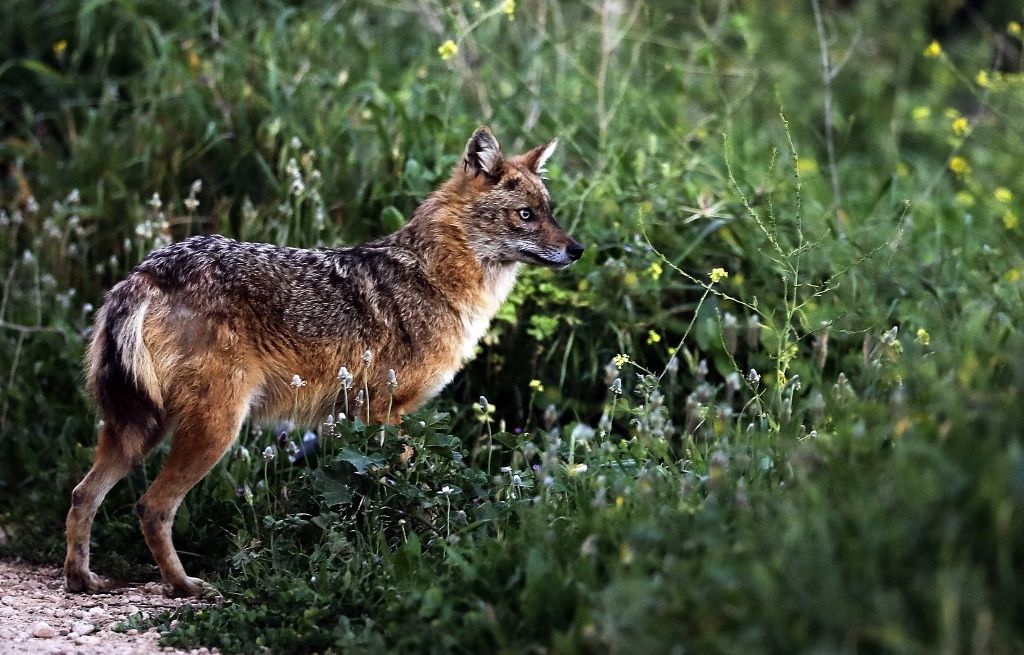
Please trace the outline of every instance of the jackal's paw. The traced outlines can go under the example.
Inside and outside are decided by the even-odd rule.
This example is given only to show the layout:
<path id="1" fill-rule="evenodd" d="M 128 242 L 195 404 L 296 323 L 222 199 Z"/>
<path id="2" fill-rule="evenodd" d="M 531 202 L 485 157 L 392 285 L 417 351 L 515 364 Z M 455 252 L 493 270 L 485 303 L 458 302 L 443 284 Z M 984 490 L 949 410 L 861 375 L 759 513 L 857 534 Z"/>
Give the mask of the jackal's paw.
<path id="1" fill-rule="evenodd" d="M 211 592 L 216 593 L 216 590 L 210 585 L 201 579 L 187 576 L 182 580 L 165 585 L 165 594 L 169 597 L 203 597 Z"/>
<path id="2" fill-rule="evenodd" d="M 65 570 L 65 579 L 67 590 L 71 592 L 100 593 L 107 591 L 111 587 L 110 583 L 99 576 L 89 571 L 75 570 Z"/>

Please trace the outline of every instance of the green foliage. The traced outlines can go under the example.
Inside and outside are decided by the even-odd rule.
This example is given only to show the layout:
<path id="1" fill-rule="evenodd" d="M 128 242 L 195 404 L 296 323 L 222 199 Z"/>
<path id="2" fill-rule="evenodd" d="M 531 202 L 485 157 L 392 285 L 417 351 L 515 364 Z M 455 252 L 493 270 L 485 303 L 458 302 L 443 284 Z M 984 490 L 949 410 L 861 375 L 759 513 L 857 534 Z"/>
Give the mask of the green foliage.
<path id="1" fill-rule="evenodd" d="M 569 271 L 526 270 L 470 365 L 438 400 L 387 429 L 340 417 L 314 427 L 320 454 L 288 461 L 306 434 L 246 425 L 236 450 L 187 497 L 173 529 L 187 568 L 215 582 L 226 603 L 155 618 L 171 644 L 215 644 L 225 652 L 519 652 L 854 652 L 1021 652 L 1024 472 L 1020 394 L 1024 384 L 1024 256 L 1020 44 L 1020 7 L 995 4 L 966 22 L 944 1 L 822 3 L 821 34 L 807 2 L 566 3 L 524 1 L 396 4 L 331 3 L 9 2 L 0 11 L 0 449 L 0 553 L 59 562 L 66 497 L 90 465 L 95 423 L 81 386 L 80 361 L 100 295 L 155 246 L 201 231 L 310 247 L 358 241 L 398 228 L 452 167 L 476 124 L 488 122 L 510 153 L 561 137 L 548 180 L 561 223 L 589 248 Z M 110 494 L 94 529 L 93 565 L 100 573 L 135 578 L 154 575 L 131 509 L 158 467 L 166 446 Z M 822 83 L 822 42 L 833 74 Z"/>

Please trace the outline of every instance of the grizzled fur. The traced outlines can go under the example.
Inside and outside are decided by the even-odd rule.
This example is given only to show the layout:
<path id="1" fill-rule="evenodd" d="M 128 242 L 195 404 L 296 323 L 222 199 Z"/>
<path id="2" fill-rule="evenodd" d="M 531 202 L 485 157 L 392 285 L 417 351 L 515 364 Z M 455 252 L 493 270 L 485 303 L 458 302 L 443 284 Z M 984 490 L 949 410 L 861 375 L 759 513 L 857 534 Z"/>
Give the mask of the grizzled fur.
<path id="1" fill-rule="evenodd" d="M 390 400 L 392 421 L 434 396 L 463 365 L 511 289 L 521 262 L 562 268 L 580 257 L 583 248 L 557 225 L 540 174 L 555 141 L 506 160 L 489 129 L 476 130 L 450 180 L 424 202 L 402 230 L 360 247 L 312 250 L 239 242 L 220 236 L 199 236 L 155 251 L 107 294 L 88 353 L 88 383 L 103 418 L 94 466 L 74 492 L 68 522 L 67 586 L 72 590 L 99 590 L 103 583 L 89 571 L 89 531 L 102 496 L 167 434 L 174 432 L 173 447 L 163 470 L 137 505 L 144 535 L 173 593 L 199 594 L 202 582 L 185 575 L 170 539 L 170 525 L 183 496 L 221 459 L 246 416 L 261 420 L 292 416 L 296 409 L 302 421 L 315 422 L 345 402 L 337 370 L 345 365 L 357 379 L 348 406 L 364 383 L 369 387 L 371 419 L 385 421 Z M 395 369 L 399 385 L 392 399 L 386 387 L 388 369 Z M 297 373 L 307 385 L 296 389 L 290 383 Z M 373 352 L 370 366 L 362 364 L 365 350 Z"/>

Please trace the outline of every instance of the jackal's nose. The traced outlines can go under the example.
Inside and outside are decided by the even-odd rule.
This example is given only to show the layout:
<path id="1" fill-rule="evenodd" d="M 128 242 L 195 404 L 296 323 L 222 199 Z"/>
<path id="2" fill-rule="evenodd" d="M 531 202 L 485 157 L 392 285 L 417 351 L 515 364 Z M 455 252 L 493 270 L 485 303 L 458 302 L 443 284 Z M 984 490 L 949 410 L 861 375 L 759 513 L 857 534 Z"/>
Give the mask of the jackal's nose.
<path id="1" fill-rule="evenodd" d="M 574 240 L 573 239 L 566 248 L 566 252 L 573 261 L 576 261 L 580 259 L 585 249 L 584 245 Z"/>

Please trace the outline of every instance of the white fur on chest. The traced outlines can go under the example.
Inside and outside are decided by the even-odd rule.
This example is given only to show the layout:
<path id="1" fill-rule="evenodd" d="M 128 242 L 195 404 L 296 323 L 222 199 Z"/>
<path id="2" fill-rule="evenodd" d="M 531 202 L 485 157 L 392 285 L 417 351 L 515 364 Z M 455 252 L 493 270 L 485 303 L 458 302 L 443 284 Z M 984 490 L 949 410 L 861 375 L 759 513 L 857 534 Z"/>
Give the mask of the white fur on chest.
<path id="1" fill-rule="evenodd" d="M 462 315 L 463 331 L 460 352 L 461 356 L 460 365 L 466 361 L 472 359 L 477 344 L 486 332 L 493 318 L 510 293 L 516 281 L 518 270 L 518 264 L 510 266 L 503 267 L 487 274 L 485 278 L 485 292 L 476 307 Z"/>
<path id="2" fill-rule="evenodd" d="M 461 331 L 451 337 L 458 339 L 452 351 L 452 357 L 446 366 L 440 367 L 427 397 L 433 397 L 450 382 L 466 361 L 473 358 L 477 344 L 487 331 L 492 319 L 506 299 L 514 286 L 518 271 L 518 264 L 490 271 L 486 274 L 484 292 L 474 305 L 465 310 L 461 318 Z"/>

